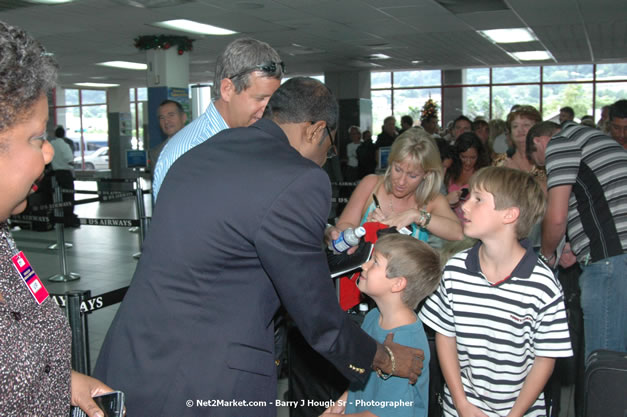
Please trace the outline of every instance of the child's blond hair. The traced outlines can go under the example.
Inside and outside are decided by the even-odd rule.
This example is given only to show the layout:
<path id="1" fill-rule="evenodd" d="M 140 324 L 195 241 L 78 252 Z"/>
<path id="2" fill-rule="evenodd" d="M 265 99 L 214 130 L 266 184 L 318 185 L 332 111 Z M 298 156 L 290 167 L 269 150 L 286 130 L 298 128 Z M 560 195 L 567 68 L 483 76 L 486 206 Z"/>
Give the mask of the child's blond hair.
<path id="1" fill-rule="evenodd" d="M 504 167 L 485 167 L 476 172 L 470 179 L 469 184 L 471 190 L 483 190 L 493 195 L 496 210 L 501 210 L 516 206 L 519 210 L 519 216 L 515 227 L 517 239 L 521 239 L 528 236 L 533 226 L 543 217 L 546 207 L 546 198 L 541 187 L 531 174 L 515 169 Z"/>
<path id="2" fill-rule="evenodd" d="M 405 277 L 407 283 L 402 295 L 402 301 L 408 308 L 415 309 L 422 300 L 436 290 L 441 278 L 441 266 L 439 254 L 427 244 L 407 235 L 397 234 L 389 234 L 378 239 L 374 249 L 387 260 L 386 278 Z"/>

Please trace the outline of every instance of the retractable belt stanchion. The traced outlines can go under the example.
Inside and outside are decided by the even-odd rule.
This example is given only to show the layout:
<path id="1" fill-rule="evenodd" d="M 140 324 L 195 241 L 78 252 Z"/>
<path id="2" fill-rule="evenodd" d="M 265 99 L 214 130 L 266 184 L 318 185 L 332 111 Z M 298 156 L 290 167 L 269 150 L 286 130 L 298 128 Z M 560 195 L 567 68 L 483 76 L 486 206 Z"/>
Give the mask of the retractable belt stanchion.
<path id="1" fill-rule="evenodd" d="M 62 221 L 63 217 L 63 208 L 59 207 L 54 207 L 54 217 L 56 217 L 55 224 L 57 239 L 58 254 L 61 272 L 48 278 L 49 281 L 56 282 L 66 282 L 80 279 L 80 275 L 72 272 L 68 272 L 66 257 L 66 247 L 64 237 L 64 225 Z M 52 180 L 53 187 L 55 191 L 55 203 L 62 202 L 63 199 L 61 190 L 54 176 L 53 175 Z"/>
<path id="2" fill-rule="evenodd" d="M 56 177 L 52 176 L 52 185 L 54 190 L 53 199 L 53 204 L 62 203 L 63 201 L 63 193 L 60 184 L 56 181 Z M 50 244 L 46 249 L 52 250 L 56 250 L 61 243 L 58 239 L 60 234 L 57 234 L 57 242 Z M 73 244 L 69 242 L 64 242 L 65 248 L 72 248 Z M 57 207 L 54 210 L 54 215 L 58 217 Z M 63 212 L 60 213 L 63 215 Z"/>
<path id="3" fill-rule="evenodd" d="M 81 306 L 84 301 L 90 297 L 90 291 L 79 290 L 66 293 L 67 313 L 69 323 L 72 330 L 72 346 L 71 350 L 72 362 L 72 369 L 78 372 L 88 375 L 90 374 L 89 339 L 88 334 L 87 315 L 81 313 Z"/>
<path id="4" fill-rule="evenodd" d="M 139 231 L 138 235 L 139 239 L 139 245 L 140 251 L 134 254 L 132 258 L 138 259 L 141 257 L 144 239 L 145 239 L 146 227 L 145 223 L 146 219 L 143 192 L 141 185 L 141 178 L 137 172 L 136 183 L 136 207 L 137 217 L 139 221 Z"/>
<path id="5" fill-rule="evenodd" d="M 129 287 L 123 287 L 101 294 L 92 297 L 90 290 L 69 291 L 63 294 L 50 294 L 53 300 L 58 306 L 66 311 L 72 334 L 72 368 L 80 373 L 90 374 L 90 361 L 88 327 L 88 315 L 93 312 L 119 303 L 122 301 Z"/>

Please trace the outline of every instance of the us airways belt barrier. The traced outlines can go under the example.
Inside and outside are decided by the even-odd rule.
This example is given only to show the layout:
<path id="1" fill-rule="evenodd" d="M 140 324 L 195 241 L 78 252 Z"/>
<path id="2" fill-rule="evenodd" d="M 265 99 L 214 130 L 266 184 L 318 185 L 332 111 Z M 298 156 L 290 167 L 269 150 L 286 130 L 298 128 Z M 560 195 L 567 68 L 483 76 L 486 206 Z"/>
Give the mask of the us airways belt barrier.
<path id="1" fill-rule="evenodd" d="M 91 291 L 87 290 L 69 291 L 64 294 L 50 294 L 51 297 L 58 306 L 65 309 L 71 329 L 72 337 L 72 368 L 77 371 L 88 375 L 91 373 L 90 366 L 90 361 L 88 329 L 88 315 L 92 312 L 121 302 L 128 289 L 128 286 L 95 296 L 91 297 Z"/>
<path id="2" fill-rule="evenodd" d="M 62 190 L 53 175 L 52 184 L 54 190 L 53 203 L 32 207 L 33 211 L 53 209 L 53 216 L 34 216 L 30 215 L 12 216 L 13 220 L 22 221 L 54 223 L 56 232 L 56 243 L 48 248 L 58 250 L 60 273 L 49 277 L 48 280 L 54 282 L 65 282 L 80 279 L 80 274 L 68 270 L 66 250 L 73 245 L 65 241 L 63 207 L 111 200 L 135 196 L 137 219 L 86 218 L 78 218 L 81 225 L 96 226 L 139 227 L 139 242 L 140 252 L 133 254 L 133 258 L 139 258 L 148 224 L 148 219 L 145 213 L 143 194 L 148 193 L 141 189 L 140 177 L 133 180 L 136 184 L 136 190 L 127 192 L 113 191 L 89 191 L 89 193 L 96 193 L 100 197 L 84 199 L 77 201 L 63 201 L 63 192 L 83 193 L 81 190 Z M 114 182 L 130 182 L 130 178 L 111 181 Z"/>

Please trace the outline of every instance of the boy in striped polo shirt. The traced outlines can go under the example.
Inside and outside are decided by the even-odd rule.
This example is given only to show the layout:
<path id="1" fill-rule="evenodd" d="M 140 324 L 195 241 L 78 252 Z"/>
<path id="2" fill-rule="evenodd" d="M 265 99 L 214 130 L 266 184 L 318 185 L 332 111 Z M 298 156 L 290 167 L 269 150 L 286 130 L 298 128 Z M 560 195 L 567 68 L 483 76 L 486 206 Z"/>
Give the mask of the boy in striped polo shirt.
<path id="1" fill-rule="evenodd" d="M 553 370 L 555 358 L 572 356 L 567 322 L 561 286 L 547 265 L 539 259 L 525 238 L 533 226 L 544 214 L 546 199 L 538 183 L 528 173 L 503 167 L 488 167 L 480 170 L 470 180 L 470 197 L 463 206 L 465 235 L 480 240 L 475 246 L 452 257 L 446 265 L 439 288 L 426 302 L 420 313 L 420 319 L 436 331 L 436 343 L 439 360 L 446 382 L 443 414 L 450 416 L 494 417 L 541 416 L 546 415 L 543 389 Z"/>

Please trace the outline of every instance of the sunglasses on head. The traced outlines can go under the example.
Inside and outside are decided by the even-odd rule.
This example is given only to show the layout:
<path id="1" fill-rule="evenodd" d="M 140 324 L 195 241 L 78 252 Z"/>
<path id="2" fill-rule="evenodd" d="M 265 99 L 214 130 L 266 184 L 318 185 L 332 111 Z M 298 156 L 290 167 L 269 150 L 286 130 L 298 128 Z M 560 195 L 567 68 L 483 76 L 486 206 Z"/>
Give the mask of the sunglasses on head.
<path id="1" fill-rule="evenodd" d="M 281 74 L 285 74 L 285 64 L 282 62 L 268 62 L 262 64 L 251 67 L 239 72 L 232 76 L 228 77 L 231 80 L 237 77 L 239 77 L 250 72 L 257 71 L 261 71 L 267 74 L 276 74 L 278 68 L 280 68 Z"/>

